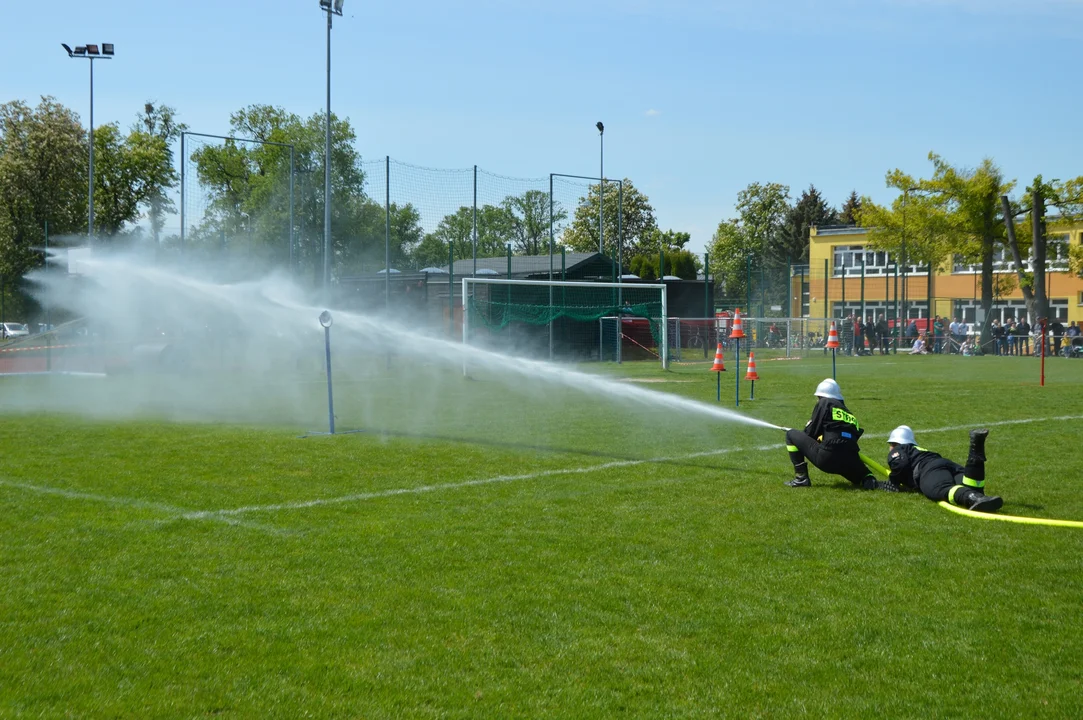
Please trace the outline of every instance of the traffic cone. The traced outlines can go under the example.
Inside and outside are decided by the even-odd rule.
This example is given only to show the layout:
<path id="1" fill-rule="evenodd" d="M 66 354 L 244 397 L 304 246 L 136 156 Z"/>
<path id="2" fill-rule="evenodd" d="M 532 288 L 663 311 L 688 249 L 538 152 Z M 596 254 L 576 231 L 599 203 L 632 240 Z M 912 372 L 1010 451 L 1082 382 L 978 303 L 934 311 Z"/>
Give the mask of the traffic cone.
<path id="1" fill-rule="evenodd" d="M 835 321 L 832 321 L 830 328 L 826 347 L 830 349 L 836 349 L 840 347 L 840 345 Z"/>
<path id="2" fill-rule="evenodd" d="M 716 372 L 727 371 L 724 366 L 722 342 L 718 342 L 713 367 L 709 370 L 712 372 Z"/>
<path id="3" fill-rule="evenodd" d="M 755 381 L 760 379 L 757 373 L 754 357 L 754 353 L 750 352 L 745 380 Z"/>
<path id="4" fill-rule="evenodd" d="M 730 337 L 732 339 L 742 339 L 746 337 L 743 330 L 739 308 L 735 310 Z"/>

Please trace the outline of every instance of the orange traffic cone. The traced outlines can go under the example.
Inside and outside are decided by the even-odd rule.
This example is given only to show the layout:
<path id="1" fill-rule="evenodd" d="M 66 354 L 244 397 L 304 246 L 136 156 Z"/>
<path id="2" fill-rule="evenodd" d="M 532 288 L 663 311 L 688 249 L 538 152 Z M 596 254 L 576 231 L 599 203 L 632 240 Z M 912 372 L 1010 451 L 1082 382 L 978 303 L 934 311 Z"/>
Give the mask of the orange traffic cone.
<path id="1" fill-rule="evenodd" d="M 840 347 L 839 339 L 836 327 L 836 323 L 832 321 L 830 328 L 826 347 L 830 349 L 836 349 Z"/>
<path id="2" fill-rule="evenodd" d="M 727 371 L 724 366 L 722 342 L 718 342 L 713 367 L 709 370 L 712 372 L 716 372 Z"/>
<path id="3" fill-rule="evenodd" d="M 755 381 L 760 379 L 757 373 L 754 357 L 754 353 L 750 352 L 745 380 Z"/>
<path id="4" fill-rule="evenodd" d="M 739 308 L 735 310 L 732 328 L 730 336 L 731 339 L 742 339 L 746 337 L 743 330 Z"/>

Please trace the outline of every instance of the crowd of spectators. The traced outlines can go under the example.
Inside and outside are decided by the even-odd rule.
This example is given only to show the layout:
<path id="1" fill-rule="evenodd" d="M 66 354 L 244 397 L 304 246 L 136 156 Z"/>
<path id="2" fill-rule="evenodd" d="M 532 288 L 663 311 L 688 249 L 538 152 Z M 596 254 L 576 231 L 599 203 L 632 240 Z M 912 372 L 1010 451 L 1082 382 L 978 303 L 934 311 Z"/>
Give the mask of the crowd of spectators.
<path id="1" fill-rule="evenodd" d="M 1083 331 L 1074 320 L 1066 327 L 1057 319 L 1046 323 L 1046 338 L 1041 337 L 1041 324 L 1030 325 L 1026 316 L 1007 317 L 1002 324 L 994 318 L 989 325 L 990 340 L 983 345 L 980 341 L 981 327 L 963 322 L 959 316 L 950 321 L 937 315 L 931 323 L 923 322 L 925 329 L 919 329 L 918 321 L 912 319 L 903 331 L 903 347 L 910 347 L 909 354 L 1010 355 L 1040 355 L 1044 339 L 1046 356 L 1083 357 Z M 841 352 L 848 355 L 863 355 L 888 354 L 897 344 L 896 330 L 884 315 L 863 317 L 855 313 L 844 317 L 839 327 Z"/>

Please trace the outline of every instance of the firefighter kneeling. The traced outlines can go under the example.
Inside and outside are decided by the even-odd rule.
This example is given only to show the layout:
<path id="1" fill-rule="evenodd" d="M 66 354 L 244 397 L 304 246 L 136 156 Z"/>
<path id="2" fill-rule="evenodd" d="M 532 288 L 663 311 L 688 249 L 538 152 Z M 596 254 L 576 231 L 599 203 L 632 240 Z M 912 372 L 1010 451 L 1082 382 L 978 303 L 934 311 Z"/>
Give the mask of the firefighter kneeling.
<path id="1" fill-rule="evenodd" d="M 983 428 L 970 431 L 970 445 L 966 467 L 961 466 L 950 460 L 916 445 L 916 440 L 910 427 L 903 425 L 892 431 L 888 438 L 889 450 L 888 462 L 890 470 L 889 482 L 905 487 L 918 489 L 929 499 L 935 501 L 946 500 L 954 505 L 980 512 L 995 512 L 1002 507 L 1003 501 L 1000 497 L 988 496 L 983 493 L 984 485 L 985 441 L 989 431 Z"/>

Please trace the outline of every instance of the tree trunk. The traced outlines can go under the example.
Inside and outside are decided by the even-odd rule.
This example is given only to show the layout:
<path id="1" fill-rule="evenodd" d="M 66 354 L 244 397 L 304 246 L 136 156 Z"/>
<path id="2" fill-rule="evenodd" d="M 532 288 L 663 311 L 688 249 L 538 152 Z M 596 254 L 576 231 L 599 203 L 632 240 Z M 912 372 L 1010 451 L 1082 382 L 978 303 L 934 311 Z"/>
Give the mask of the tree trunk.
<path id="1" fill-rule="evenodd" d="M 983 350 L 991 340 L 991 333 L 989 320 L 993 301 L 993 262 L 994 240 L 992 227 L 994 219 L 990 214 L 985 220 L 985 225 L 982 240 L 981 265 L 981 305 L 983 312 L 983 321 L 981 327 L 979 342 Z"/>
<path id="2" fill-rule="evenodd" d="M 1048 316 L 1048 302 L 1045 281 L 1046 250 L 1047 246 L 1044 219 L 1044 200 L 1039 189 L 1033 192 L 1032 219 L 1032 245 L 1035 309 L 1035 314 L 1031 319 L 1032 325 L 1037 325 L 1040 319 Z"/>
<path id="3" fill-rule="evenodd" d="M 1023 265 L 1020 254 L 1015 231 L 1014 218 L 1011 211 L 1010 203 L 1007 196 L 1002 196 L 1001 201 L 1009 247 L 1012 253 L 1020 289 L 1031 317 L 1036 317 L 1036 308 L 1034 294 L 1031 287 L 1026 284 Z"/>

